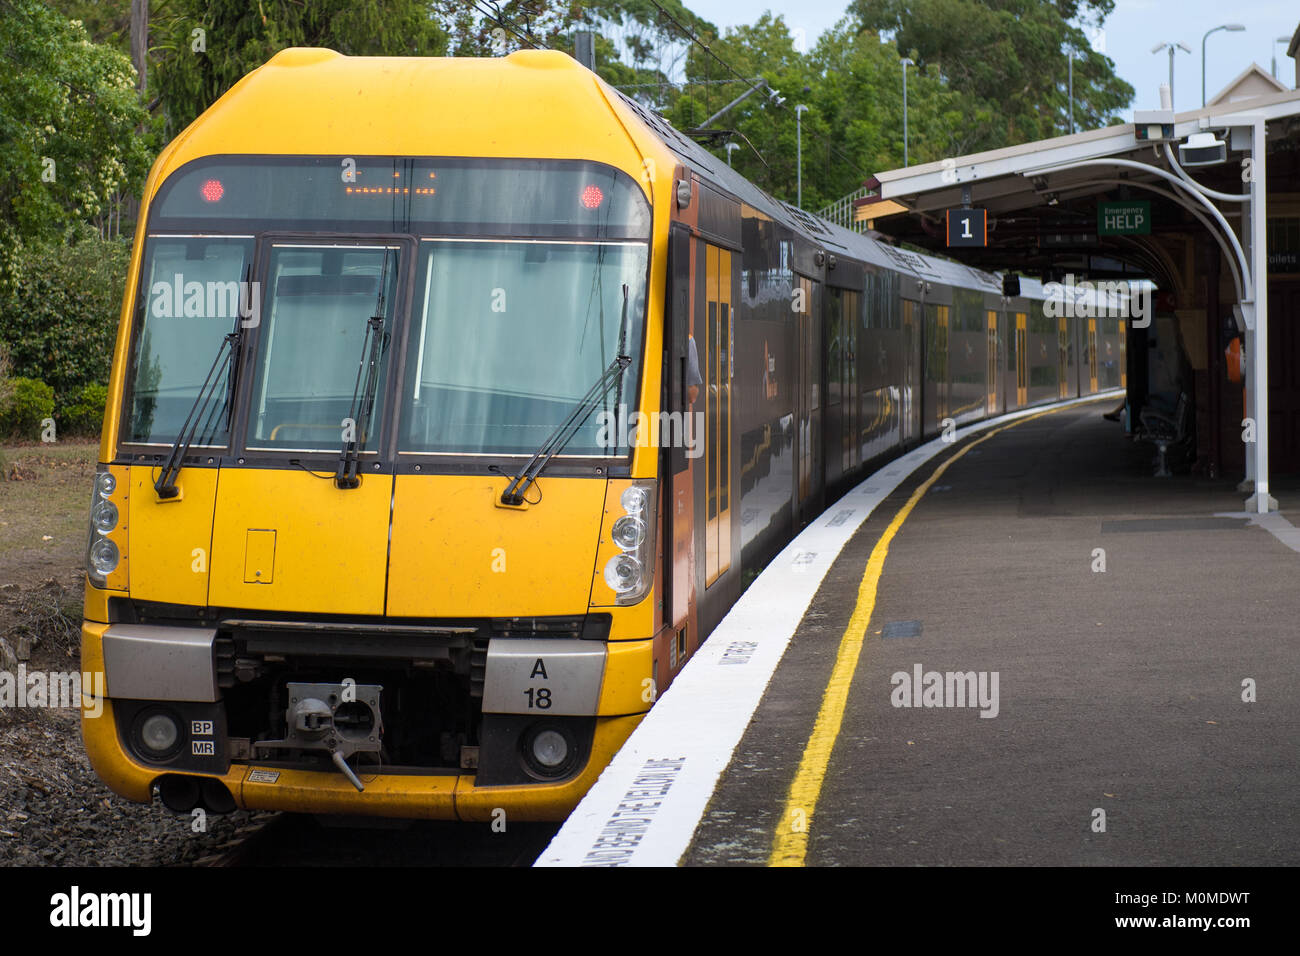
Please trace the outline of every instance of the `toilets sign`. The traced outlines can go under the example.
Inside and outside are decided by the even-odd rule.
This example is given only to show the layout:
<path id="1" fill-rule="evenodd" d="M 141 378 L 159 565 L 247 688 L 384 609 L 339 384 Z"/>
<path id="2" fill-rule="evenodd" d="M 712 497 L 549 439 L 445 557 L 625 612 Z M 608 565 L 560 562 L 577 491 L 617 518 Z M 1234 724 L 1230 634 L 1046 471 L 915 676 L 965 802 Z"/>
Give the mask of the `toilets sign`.
<path id="1" fill-rule="evenodd" d="M 1098 236 L 1137 235 L 1150 235 L 1151 228 L 1150 201 L 1126 201 L 1124 202 L 1103 202 L 1098 204 Z"/>

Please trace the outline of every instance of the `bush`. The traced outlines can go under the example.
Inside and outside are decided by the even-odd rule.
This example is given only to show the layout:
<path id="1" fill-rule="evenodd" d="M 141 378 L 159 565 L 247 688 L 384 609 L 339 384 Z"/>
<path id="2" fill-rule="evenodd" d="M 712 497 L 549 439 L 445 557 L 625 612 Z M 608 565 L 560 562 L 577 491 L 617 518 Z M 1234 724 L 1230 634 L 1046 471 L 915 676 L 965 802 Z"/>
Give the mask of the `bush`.
<path id="1" fill-rule="evenodd" d="M 54 406 L 54 390 L 42 381 L 21 377 L 9 379 L 8 398 L 0 408 L 0 438 L 11 438 L 33 441 L 40 437 L 43 419 L 52 417 Z"/>
<path id="2" fill-rule="evenodd" d="M 130 252 L 129 243 L 88 236 L 73 244 L 23 248 L 23 268 L 12 282 L 0 288 L 0 346 L 8 349 L 14 375 L 45 381 L 54 389 L 56 418 L 62 422 L 72 407 L 83 403 L 85 385 L 107 383 L 112 359 Z"/>
<path id="3" fill-rule="evenodd" d="M 61 434 L 97 435 L 101 429 L 108 393 L 107 385 L 91 383 L 84 386 L 73 401 L 65 405 L 59 420 Z"/>
<path id="4" fill-rule="evenodd" d="M 0 409 L 5 406 L 12 391 L 12 366 L 7 346 L 0 340 Z"/>

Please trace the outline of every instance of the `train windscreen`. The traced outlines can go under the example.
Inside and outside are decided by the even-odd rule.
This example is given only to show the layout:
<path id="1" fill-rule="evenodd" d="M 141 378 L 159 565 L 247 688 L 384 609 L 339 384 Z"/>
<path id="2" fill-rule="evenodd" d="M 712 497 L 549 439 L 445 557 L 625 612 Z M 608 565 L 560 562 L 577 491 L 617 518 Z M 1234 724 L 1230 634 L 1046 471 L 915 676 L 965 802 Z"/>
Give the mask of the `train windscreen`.
<path id="1" fill-rule="evenodd" d="M 201 410 L 192 445 L 226 447 L 234 431 L 249 449 L 327 451 L 341 447 L 343 427 L 370 395 L 363 448 L 376 451 L 388 424 L 389 395 L 398 387 L 397 450 L 413 454 L 532 455 L 621 354 L 634 359 L 580 424 L 562 454 L 607 457 L 627 454 L 629 433 L 618 406 L 635 411 L 647 304 L 650 208 L 641 187 L 626 173 L 595 162 L 407 157 L 229 157 L 195 160 L 167 179 L 151 205 L 132 338 L 123 439 L 134 444 L 170 444 Z M 357 371 L 371 365 L 368 334 L 377 342 L 375 380 L 361 389 Z M 229 408 L 235 395 L 248 407 Z"/>

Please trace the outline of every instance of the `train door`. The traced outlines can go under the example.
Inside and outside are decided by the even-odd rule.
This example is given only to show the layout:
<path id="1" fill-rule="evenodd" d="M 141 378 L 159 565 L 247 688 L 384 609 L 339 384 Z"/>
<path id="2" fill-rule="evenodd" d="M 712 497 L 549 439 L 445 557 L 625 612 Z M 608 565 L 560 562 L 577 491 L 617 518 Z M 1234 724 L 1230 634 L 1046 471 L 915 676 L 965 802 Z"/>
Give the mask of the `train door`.
<path id="1" fill-rule="evenodd" d="M 1118 330 L 1119 356 L 1118 365 L 1120 372 L 1120 387 L 1126 389 L 1127 387 L 1127 344 L 1126 340 L 1127 326 L 1127 321 L 1121 317 L 1118 322 Z"/>
<path id="2" fill-rule="evenodd" d="M 1028 383 L 1027 362 L 1028 349 L 1027 334 L 1027 313 L 1016 313 L 1015 346 L 1016 379 L 1017 399 L 1017 408 L 1024 408 L 1027 404 L 1027 387 Z"/>
<path id="3" fill-rule="evenodd" d="M 861 311 L 861 294 L 854 291 L 844 291 L 842 314 L 843 346 L 843 373 L 842 382 L 843 404 L 843 468 L 846 473 L 852 471 L 859 462 L 859 451 L 863 428 L 859 390 L 857 341 L 858 317 Z"/>
<path id="4" fill-rule="evenodd" d="M 817 450 L 821 437 L 821 385 L 822 369 L 819 320 L 820 294 L 819 284 L 808 278 L 796 275 L 794 289 L 798 370 L 797 375 L 796 416 L 797 423 L 796 486 L 798 505 L 796 519 L 797 526 L 802 527 L 821 511 L 823 465 Z"/>
<path id="5" fill-rule="evenodd" d="M 833 485 L 844 475 L 850 473 L 857 464 L 860 427 L 857 366 L 857 319 L 860 309 L 860 298 L 858 292 L 830 287 L 825 290 L 825 360 L 824 379 L 826 384 L 823 413 L 824 437 L 824 473 L 827 486 Z"/>
<path id="6" fill-rule="evenodd" d="M 950 306 L 931 304 L 927 302 L 924 306 L 925 322 L 925 346 L 926 358 L 922 435 L 941 429 L 943 420 L 950 415 L 950 393 L 951 379 L 949 363 L 949 340 Z"/>
<path id="7" fill-rule="evenodd" d="M 986 314 L 987 324 L 987 414 L 994 415 L 998 413 L 998 312 L 989 309 Z"/>
<path id="8" fill-rule="evenodd" d="M 939 346 L 940 352 L 943 357 L 943 372 L 940 384 L 941 393 L 940 408 L 940 422 L 952 415 L 952 370 L 951 365 L 952 351 L 950 342 L 951 320 L 951 307 L 942 304 L 938 309 L 938 328 L 940 342 Z"/>
<path id="9" fill-rule="evenodd" d="M 663 550 L 668 569 L 665 575 L 664 614 L 671 631 L 672 649 L 658 656 L 662 672 L 655 675 L 661 687 L 671 680 L 673 651 L 697 645 L 696 605 L 695 492 L 695 459 L 686 453 L 685 442 L 676 442 L 663 449 L 665 485 L 665 541 L 671 544 Z M 675 225 L 670 233 L 668 262 L 669 282 L 666 353 L 666 409 L 683 413 L 682 421 L 695 423 L 694 412 L 703 408 L 704 397 L 690 375 L 693 351 L 702 376 L 698 345 L 692 331 L 692 277 L 695 271 L 698 250 L 687 228 Z M 690 388 L 693 383 L 697 389 L 695 400 L 691 401 Z M 703 435 L 691 433 L 691 441 L 703 441 Z"/>
<path id="10" fill-rule="evenodd" d="M 905 444 L 916 438 L 918 434 L 917 422 L 919 417 L 918 388 L 918 373 L 920 362 L 919 326 L 917 321 L 918 303 L 904 298 L 902 305 L 903 354 L 900 435 L 901 441 Z"/>
<path id="11" fill-rule="evenodd" d="M 824 422 L 826 429 L 826 440 L 823 445 L 824 459 L 824 472 L 828 485 L 834 485 L 846 469 L 841 441 L 844 430 L 846 412 L 844 386 L 845 346 L 846 333 L 844 327 L 844 293 L 840 289 L 828 287 L 825 294 L 825 317 L 823 362 L 826 387 L 824 399 Z"/>
<path id="12" fill-rule="evenodd" d="M 706 514 L 705 537 L 705 586 L 711 586 L 731 565 L 731 519 L 732 513 L 731 460 L 733 349 L 734 338 L 731 293 L 731 252 L 712 245 L 706 245 L 706 327 L 704 331 L 704 347 L 701 354 L 705 424 Z"/>
<path id="13" fill-rule="evenodd" d="M 1058 398 L 1064 399 L 1069 397 L 1069 358 L 1068 319 L 1061 315 L 1058 319 Z"/>
<path id="14" fill-rule="evenodd" d="M 1089 393 L 1094 394 L 1098 392 L 1097 341 L 1096 319 L 1091 317 L 1088 321 L 1088 350 L 1089 372 Z"/>

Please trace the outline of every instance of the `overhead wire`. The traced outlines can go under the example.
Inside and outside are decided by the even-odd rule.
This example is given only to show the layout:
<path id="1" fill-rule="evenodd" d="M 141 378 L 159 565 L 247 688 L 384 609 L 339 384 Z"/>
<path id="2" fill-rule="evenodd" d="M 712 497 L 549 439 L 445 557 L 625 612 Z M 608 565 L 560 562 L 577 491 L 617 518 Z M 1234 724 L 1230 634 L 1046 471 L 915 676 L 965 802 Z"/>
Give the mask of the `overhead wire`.
<path id="1" fill-rule="evenodd" d="M 709 46 L 665 9 L 658 0 L 648 0 L 656 9 L 683 34 L 684 38 L 698 46 L 734 76 L 738 79 L 750 82 Z M 831 140 L 814 129 L 809 129 L 811 134 L 826 143 L 828 149 L 860 175 L 867 179 L 867 174 L 851 159 L 836 148 Z M 775 104 L 789 114 L 791 109 L 774 97 L 769 97 L 769 101 Z"/>
<path id="2" fill-rule="evenodd" d="M 511 20 L 497 7 L 485 0 L 472 0 L 474 8 L 485 17 L 495 23 L 502 29 L 510 33 L 533 49 L 549 49 L 543 44 L 539 44 L 525 28 L 519 28 L 517 23 Z"/>

